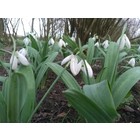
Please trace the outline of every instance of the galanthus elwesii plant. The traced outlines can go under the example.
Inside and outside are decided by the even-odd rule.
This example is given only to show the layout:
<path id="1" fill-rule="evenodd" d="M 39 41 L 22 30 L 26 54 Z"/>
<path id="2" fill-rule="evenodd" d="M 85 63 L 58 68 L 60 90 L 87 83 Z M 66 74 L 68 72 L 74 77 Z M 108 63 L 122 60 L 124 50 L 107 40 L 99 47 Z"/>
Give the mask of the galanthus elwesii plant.
<path id="1" fill-rule="evenodd" d="M 102 123 L 107 122 L 115 122 L 116 118 L 117 120 L 119 116 L 119 114 L 117 111 L 118 107 L 123 103 L 130 93 L 131 88 L 132 88 L 137 81 L 140 80 L 140 67 L 134 67 L 129 69 L 120 75 L 119 76 L 118 70 L 118 66 L 120 62 L 125 53 L 121 50 L 120 52 L 120 47 L 122 48 L 121 49 L 126 46 L 129 48 L 132 47 L 124 33 L 122 34 L 123 42 L 121 42 L 121 37 L 118 45 L 118 42 L 111 42 L 110 40 L 106 53 L 96 47 L 103 55 L 105 60 L 103 61 L 104 65 L 100 73 L 98 74 L 96 79 L 94 79 L 94 76 L 92 77 L 93 83 L 83 85 L 83 86 L 79 85 L 74 77 L 80 70 L 81 64 L 81 58 L 80 60 L 78 59 L 82 56 L 86 56 L 87 55 L 82 55 L 81 51 L 83 51 L 81 46 L 80 45 L 78 49 L 76 44 L 65 37 L 65 40 L 67 40 L 69 45 L 74 45 L 70 47 L 73 51 L 76 56 L 72 54 L 63 59 L 61 63 L 62 64 L 69 62 L 71 66 L 70 65 L 71 72 L 76 71 L 73 75 L 73 77 L 66 69 L 62 74 L 61 78 L 65 84 L 68 88 L 69 89 L 64 92 L 64 95 L 68 100 L 71 105 L 77 110 L 82 117 L 84 117 L 86 122 L 98 122 Z M 95 55 L 90 51 L 95 49 L 94 40 L 91 38 L 88 45 L 87 44 L 83 47 L 85 48 L 89 45 L 89 49 L 84 49 L 84 51 L 87 50 L 86 54 L 90 54 L 90 58 L 88 55 L 87 57 L 88 63 L 91 64 L 93 59 Z M 63 67 L 55 63 L 50 63 L 48 61 L 47 65 L 52 69 L 50 70 L 54 71 L 57 75 L 61 75 L 60 74 L 64 69 Z M 131 64 L 134 66 L 134 59 L 131 60 Z M 75 70 L 74 68 L 73 66 L 75 66 Z M 89 68 L 84 67 L 87 69 Z M 80 53 L 77 52 L 79 51 Z"/>

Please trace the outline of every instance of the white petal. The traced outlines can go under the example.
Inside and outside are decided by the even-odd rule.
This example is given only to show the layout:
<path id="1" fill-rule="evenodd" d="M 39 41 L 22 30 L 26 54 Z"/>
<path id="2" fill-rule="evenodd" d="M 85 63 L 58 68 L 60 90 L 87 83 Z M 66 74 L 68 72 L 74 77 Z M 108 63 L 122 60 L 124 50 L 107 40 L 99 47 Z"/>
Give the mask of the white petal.
<path id="1" fill-rule="evenodd" d="M 30 40 L 27 36 L 23 41 L 26 46 L 28 46 L 30 42 Z"/>
<path id="2" fill-rule="evenodd" d="M 25 56 L 27 55 L 27 50 L 25 48 L 21 48 L 23 49 L 19 50 L 19 53 Z"/>
<path id="3" fill-rule="evenodd" d="M 81 66 L 82 63 L 80 62 L 79 64 L 78 61 L 77 57 L 73 55 L 73 56 L 70 63 L 70 69 L 73 75 L 75 76 L 80 72 Z"/>
<path id="4" fill-rule="evenodd" d="M 135 58 L 131 58 L 129 62 L 127 63 L 131 66 L 134 67 L 135 65 Z"/>
<path id="5" fill-rule="evenodd" d="M 87 75 L 87 71 L 89 76 L 89 77 L 93 77 L 93 71 L 91 67 L 85 59 L 85 64 L 84 63 L 83 61 L 83 67 L 81 68 L 83 72 Z M 87 66 L 87 70 L 86 72 L 86 68 Z M 85 65 L 86 64 L 86 67 Z"/>
<path id="6" fill-rule="evenodd" d="M 119 45 L 119 49 L 122 50 L 124 48 L 126 40 L 125 42 L 125 36 L 124 35 L 117 40 L 117 44 Z"/>
<path id="7" fill-rule="evenodd" d="M 72 54 L 68 56 L 62 60 L 61 65 L 63 65 L 70 61 L 73 55 L 74 54 Z"/>
<path id="8" fill-rule="evenodd" d="M 104 48 L 104 49 L 108 48 L 109 45 L 109 41 L 107 40 L 105 40 L 102 44 Z"/>
<path id="9" fill-rule="evenodd" d="M 53 45 L 54 43 L 54 42 L 53 38 L 51 38 L 48 43 L 49 45 Z"/>
<path id="10" fill-rule="evenodd" d="M 139 53 L 140 51 L 140 45 L 137 50 L 138 50 Z"/>
<path id="11" fill-rule="evenodd" d="M 63 45 L 65 48 L 66 44 L 65 43 L 61 38 L 58 43 L 58 45 L 61 49 Z"/>
<path id="12" fill-rule="evenodd" d="M 96 42 L 94 46 L 99 47 L 99 42 Z"/>
<path id="13" fill-rule="evenodd" d="M 124 34 L 125 38 L 125 44 L 128 49 L 132 48 L 131 47 L 131 44 L 127 36 L 125 35 L 127 34 Z"/>
<path id="14" fill-rule="evenodd" d="M 10 59 L 10 63 L 12 66 L 11 65 L 12 70 L 16 70 L 18 65 L 18 60 L 16 56 L 14 55 L 12 55 Z"/>
<path id="15" fill-rule="evenodd" d="M 73 37 L 71 37 L 71 40 L 75 42 L 77 40 Z"/>
<path id="16" fill-rule="evenodd" d="M 17 51 L 16 54 L 17 52 L 17 56 L 21 64 L 25 65 L 25 66 L 29 65 L 29 63 L 25 56 L 21 54 Z"/>

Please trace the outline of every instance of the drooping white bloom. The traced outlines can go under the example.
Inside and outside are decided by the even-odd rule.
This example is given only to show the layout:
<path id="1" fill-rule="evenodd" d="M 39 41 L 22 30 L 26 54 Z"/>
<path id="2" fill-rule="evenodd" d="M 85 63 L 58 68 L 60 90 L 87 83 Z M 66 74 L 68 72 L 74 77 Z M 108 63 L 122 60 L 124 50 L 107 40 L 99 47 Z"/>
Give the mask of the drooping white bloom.
<path id="1" fill-rule="evenodd" d="M 96 42 L 94 46 L 97 47 L 99 47 L 99 42 Z"/>
<path id="2" fill-rule="evenodd" d="M 70 61 L 73 55 L 74 54 L 72 54 L 68 56 L 62 60 L 61 65 L 63 65 Z"/>
<path id="3" fill-rule="evenodd" d="M 72 54 L 68 56 L 62 60 L 61 65 L 63 65 L 69 62 L 70 62 L 70 69 L 73 75 L 75 76 L 80 72 L 82 64 L 81 62 L 78 62 L 77 56 Z"/>
<path id="4" fill-rule="evenodd" d="M 65 48 L 66 44 L 65 43 L 61 38 L 58 43 L 58 45 L 61 49 L 63 45 Z"/>
<path id="5" fill-rule="evenodd" d="M 16 70 L 18 65 L 18 59 L 17 58 L 13 53 L 10 59 L 10 62 L 12 70 Z"/>
<path id="6" fill-rule="evenodd" d="M 82 67 L 81 68 L 83 72 L 87 75 L 87 72 L 88 72 L 89 77 L 93 77 L 93 71 L 91 67 L 85 59 L 84 62 L 85 60 L 85 64 L 82 59 Z M 87 67 L 87 71 L 86 70 Z"/>
<path id="7" fill-rule="evenodd" d="M 134 67 L 135 65 L 135 58 L 131 58 L 128 63 L 130 66 Z"/>
<path id="8" fill-rule="evenodd" d="M 70 69 L 73 75 L 76 76 L 80 71 L 82 64 L 80 61 L 78 64 L 78 60 L 76 56 L 74 55 L 73 55 L 70 62 Z"/>
<path id="9" fill-rule="evenodd" d="M 71 40 L 75 42 L 76 41 L 75 36 L 74 38 L 72 35 Z"/>
<path id="10" fill-rule="evenodd" d="M 52 37 L 48 42 L 48 45 L 53 45 L 55 43 Z"/>
<path id="11" fill-rule="evenodd" d="M 27 50 L 24 48 L 23 48 L 19 50 L 19 53 L 23 55 L 23 56 L 27 56 Z"/>
<path id="12" fill-rule="evenodd" d="M 26 39 L 25 37 L 23 41 L 26 47 L 27 46 L 30 44 L 30 40 L 27 36 Z"/>
<path id="13" fill-rule="evenodd" d="M 88 72 L 89 77 L 92 77 L 93 76 L 93 72 L 91 67 L 85 59 L 84 61 L 82 59 L 79 63 L 77 57 L 77 56 L 72 54 L 63 59 L 63 62 L 62 60 L 61 65 L 63 65 L 69 62 L 70 62 L 70 69 L 73 75 L 76 76 L 80 71 L 81 69 L 87 76 L 87 72 Z M 87 69 L 87 70 L 86 72 L 86 67 Z M 84 62 L 85 61 L 85 64 Z"/>
<path id="14" fill-rule="evenodd" d="M 107 40 L 105 40 L 102 44 L 102 46 L 105 48 L 103 49 L 107 49 L 109 45 L 109 41 Z"/>
<path id="15" fill-rule="evenodd" d="M 26 57 L 17 51 L 16 50 L 17 57 L 21 64 L 25 65 L 25 66 L 29 65 L 29 63 Z"/>
<path id="16" fill-rule="evenodd" d="M 21 53 L 17 51 L 16 51 L 14 55 L 13 53 L 10 59 L 10 63 L 12 66 L 10 67 L 14 70 L 16 70 L 18 66 L 18 62 L 21 63 L 21 64 L 26 66 L 30 64 L 29 63 L 26 57 Z"/>
<path id="17" fill-rule="evenodd" d="M 127 36 L 126 35 L 125 33 L 124 35 L 117 40 L 117 44 L 119 45 L 119 49 L 121 50 L 126 46 L 129 50 L 131 48 L 131 44 Z"/>

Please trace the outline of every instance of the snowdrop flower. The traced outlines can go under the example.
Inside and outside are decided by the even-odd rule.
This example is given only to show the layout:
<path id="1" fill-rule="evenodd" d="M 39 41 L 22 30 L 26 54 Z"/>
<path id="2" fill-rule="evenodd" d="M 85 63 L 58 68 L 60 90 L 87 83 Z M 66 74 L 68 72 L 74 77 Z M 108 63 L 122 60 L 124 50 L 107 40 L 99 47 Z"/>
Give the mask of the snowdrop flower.
<path id="1" fill-rule="evenodd" d="M 119 49 L 121 50 L 126 46 L 129 50 L 131 47 L 131 45 L 129 40 L 127 36 L 126 35 L 125 33 L 124 35 L 117 40 L 117 44 L 119 45 Z"/>
<path id="2" fill-rule="evenodd" d="M 25 48 L 21 48 L 23 49 L 19 50 L 19 53 L 23 55 L 23 56 L 27 56 L 27 50 Z"/>
<path id="3" fill-rule="evenodd" d="M 82 59 L 79 63 L 77 57 L 74 55 L 72 54 L 63 59 L 63 62 L 62 60 L 61 65 L 63 65 L 69 62 L 70 62 L 70 69 L 73 75 L 76 76 L 80 71 L 81 69 L 87 76 L 87 72 L 88 72 L 89 77 L 92 77 L 93 76 L 93 72 L 91 67 L 85 59 L 84 61 Z M 86 69 L 87 67 L 87 71 L 86 72 Z M 84 62 L 85 61 L 85 64 Z"/>
<path id="4" fill-rule="evenodd" d="M 134 67 L 135 65 L 135 58 L 131 58 L 128 63 L 130 66 Z"/>
<path id="5" fill-rule="evenodd" d="M 99 42 L 97 42 L 93 45 L 96 47 L 99 47 Z"/>
<path id="6" fill-rule="evenodd" d="M 81 68 L 82 64 L 80 61 L 78 64 L 78 60 L 76 56 L 72 54 L 63 59 L 63 62 L 62 60 L 61 65 L 63 65 L 69 62 L 70 62 L 70 69 L 73 75 L 76 76 L 79 72 Z"/>
<path id="7" fill-rule="evenodd" d="M 48 45 L 53 45 L 55 43 L 52 37 L 48 42 Z"/>
<path id="8" fill-rule="evenodd" d="M 26 47 L 27 46 L 30 44 L 30 40 L 27 36 L 26 39 L 25 37 L 23 41 Z"/>
<path id="9" fill-rule="evenodd" d="M 102 44 L 105 50 L 106 49 L 107 49 L 109 45 L 109 41 L 107 40 L 105 40 Z"/>
<path id="10" fill-rule="evenodd" d="M 65 43 L 61 38 L 58 43 L 58 45 L 61 49 L 63 45 L 65 48 L 66 44 Z"/>
<path id="11" fill-rule="evenodd" d="M 14 55 L 13 53 L 10 59 L 10 63 L 12 66 L 11 65 L 12 70 L 16 70 L 18 65 L 18 62 L 25 66 L 28 66 L 29 64 L 29 63 L 25 56 L 21 53 L 17 51 L 16 51 Z"/>
<path id="12" fill-rule="evenodd" d="M 85 59 L 84 62 L 85 60 L 85 64 L 82 59 L 82 65 L 81 69 L 86 75 L 89 75 L 89 77 L 93 77 L 93 71 L 91 67 Z M 87 67 L 87 72 L 86 70 Z M 88 71 L 88 74 L 87 73 Z"/>
<path id="13" fill-rule="evenodd" d="M 71 40 L 75 42 L 76 42 L 76 41 L 75 37 L 71 37 Z"/>

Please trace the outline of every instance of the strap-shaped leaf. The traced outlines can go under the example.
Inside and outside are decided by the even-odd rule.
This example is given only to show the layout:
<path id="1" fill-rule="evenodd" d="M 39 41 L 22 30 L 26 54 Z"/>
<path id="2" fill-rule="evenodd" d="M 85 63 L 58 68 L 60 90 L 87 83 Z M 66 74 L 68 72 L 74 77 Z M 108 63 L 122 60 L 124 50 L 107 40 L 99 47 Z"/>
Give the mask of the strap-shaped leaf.
<path id="1" fill-rule="evenodd" d="M 117 116 L 117 114 L 114 103 L 111 92 L 110 91 L 107 81 L 103 81 L 101 82 L 96 84 L 90 85 L 85 85 L 83 88 L 84 93 L 87 97 L 93 101 L 105 111 L 103 112 L 106 112 L 110 117 L 113 121 Z"/>
<path id="2" fill-rule="evenodd" d="M 64 92 L 65 94 L 65 96 L 73 107 L 78 111 L 80 115 L 84 117 L 87 121 L 87 122 L 94 123 L 105 123 L 114 121 L 109 117 L 109 115 L 104 112 L 102 108 L 100 108 L 97 104 L 82 93 L 78 91 L 74 90 L 70 89 L 72 90 L 68 90 Z"/>
<path id="3" fill-rule="evenodd" d="M 132 68 L 123 73 L 116 81 L 113 86 L 112 89 L 112 94 L 114 101 L 114 103 L 116 107 L 117 108 L 126 96 L 127 94 L 131 89 L 140 79 L 140 67 L 134 67 L 136 68 Z"/>

